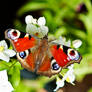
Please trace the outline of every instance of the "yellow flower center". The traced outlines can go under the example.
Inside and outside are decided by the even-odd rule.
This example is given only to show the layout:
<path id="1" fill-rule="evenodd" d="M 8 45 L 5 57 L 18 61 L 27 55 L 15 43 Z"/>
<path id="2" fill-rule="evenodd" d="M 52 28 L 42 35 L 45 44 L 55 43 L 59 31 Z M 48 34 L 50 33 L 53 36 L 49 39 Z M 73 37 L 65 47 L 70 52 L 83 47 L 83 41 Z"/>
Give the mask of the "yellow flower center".
<path id="1" fill-rule="evenodd" d="M 4 51 L 4 46 L 0 46 L 0 52 Z"/>
<path id="2" fill-rule="evenodd" d="M 66 79 L 67 82 L 70 82 L 70 80 L 68 76 Z"/>

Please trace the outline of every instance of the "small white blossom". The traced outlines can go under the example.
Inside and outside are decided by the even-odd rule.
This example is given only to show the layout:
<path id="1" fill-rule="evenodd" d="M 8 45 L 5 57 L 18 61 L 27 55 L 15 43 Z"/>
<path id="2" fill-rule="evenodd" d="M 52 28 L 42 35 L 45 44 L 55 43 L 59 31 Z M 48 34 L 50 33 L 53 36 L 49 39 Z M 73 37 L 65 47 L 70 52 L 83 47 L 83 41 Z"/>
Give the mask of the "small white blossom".
<path id="1" fill-rule="evenodd" d="M 72 43 L 74 48 L 78 48 L 82 45 L 82 41 L 80 40 L 74 40 Z"/>
<path id="2" fill-rule="evenodd" d="M 38 25 L 43 26 L 46 24 L 46 21 L 44 17 L 40 17 L 38 20 Z"/>
<path id="3" fill-rule="evenodd" d="M 56 83 L 57 87 L 53 90 L 56 92 L 59 88 L 64 86 L 64 79 L 61 80 L 58 76 L 57 78 Z"/>
<path id="4" fill-rule="evenodd" d="M 8 47 L 5 41 L 6 40 L 2 40 L 1 42 L 0 40 L 0 59 L 5 61 L 8 62 L 9 62 L 10 58 L 11 57 L 12 57 L 16 54 L 14 50 L 13 50 L 8 49 Z"/>
<path id="5" fill-rule="evenodd" d="M 14 90 L 11 84 L 8 80 L 7 71 L 5 70 L 1 71 L 0 72 L 0 92 L 12 92 Z"/>
<path id="6" fill-rule="evenodd" d="M 37 24 L 37 20 L 35 19 L 30 15 L 29 15 L 25 17 L 25 20 L 26 24 Z"/>
<path id="7" fill-rule="evenodd" d="M 61 36 L 60 36 L 58 40 L 51 41 L 55 43 L 64 45 L 70 47 L 71 45 L 71 41 L 70 40 L 66 41 L 66 38 Z"/>
<path id="8" fill-rule="evenodd" d="M 46 35 L 48 34 L 48 27 L 46 25 L 45 27 L 46 21 L 44 17 L 40 17 L 38 20 L 33 18 L 31 15 L 27 15 L 29 16 L 26 16 L 25 21 L 27 25 L 26 28 L 26 32 L 32 35 L 36 35 L 37 37 L 42 38 Z M 36 25 L 35 26 L 35 24 L 36 24 Z"/>
<path id="9" fill-rule="evenodd" d="M 27 24 L 26 28 L 26 32 L 30 34 L 34 34 L 33 35 L 37 33 L 38 31 L 38 29 L 35 25 L 31 24 Z"/>
<path id="10" fill-rule="evenodd" d="M 38 28 L 39 32 L 39 37 L 41 37 L 41 38 L 48 34 L 48 27 L 44 26 L 41 26 Z"/>
<path id="11" fill-rule="evenodd" d="M 29 15 L 25 17 L 25 20 L 26 24 L 32 23 L 33 19 L 34 18 L 30 15 Z"/>
<path id="12" fill-rule="evenodd" d="M 69 69 L 62 79 L 61 80 L 58 76 L 57 78 L 56 85 L 57 85 L 56 89 L 53 90 L 56 91 L 60 88 L 64 86 L 64 84 L 65 80 L 70 83 L 73 84 L 75 84 L 73 82 L 75 81 L 75 77 L 73 68 L 73 64 L 67 68 Z"/>

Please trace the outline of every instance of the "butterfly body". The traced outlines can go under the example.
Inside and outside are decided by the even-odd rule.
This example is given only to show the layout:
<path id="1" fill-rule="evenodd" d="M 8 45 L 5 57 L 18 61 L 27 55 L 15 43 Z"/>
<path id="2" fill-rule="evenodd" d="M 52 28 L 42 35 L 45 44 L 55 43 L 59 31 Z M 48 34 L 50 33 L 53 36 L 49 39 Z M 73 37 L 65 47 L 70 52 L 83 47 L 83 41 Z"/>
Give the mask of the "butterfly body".
<path id="1" fill-rule="evenodd" d="M 17 57 L 23 67 L 29 70 L 37 73 L 43 75 L 50 77 L 53 75 L 54 75 L 60 72 L 62 68 L 65 68 L 72 63 L 79 62 L 81 61 L 81 57 L 79 53 L 76 50 L 72 49 L 69 47 L 59 44 L 54 43 L 52 42 L 48 42 L 48 37 L 46 36 L 40 39 L 39 39 L 34 36 L 27 34 L 24 33 L 14 29 L 8 29 L 5 33 L 6 38 L 10 40 L 13 45 L 14 48 L 17 53 Z"/>

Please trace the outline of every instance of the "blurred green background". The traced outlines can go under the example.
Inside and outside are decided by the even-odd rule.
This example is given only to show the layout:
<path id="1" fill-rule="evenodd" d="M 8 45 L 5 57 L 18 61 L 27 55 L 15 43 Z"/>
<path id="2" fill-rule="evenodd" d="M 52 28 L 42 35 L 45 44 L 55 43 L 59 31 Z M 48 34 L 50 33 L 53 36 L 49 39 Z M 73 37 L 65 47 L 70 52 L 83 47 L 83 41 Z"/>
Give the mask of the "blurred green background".
<path id="1" fill-rule="evenodd" d="M 65 87 L 63 87 L 61 92 L 92 92 L 92 0 L 33 0 L 21 1 L 20 0 L 19 5 L 17 0 L 14 0 L 14 3 L 12 0 L 11 8 L 13 12 L 12 12 L 9 12 L 8 16 L 12 18 L 7 21 L 10 21 L 8 25 L 7 24 L 8 22 L 4 25 L 1 23 L 1 28 L 3 31 L 0 31 L 2 34 L 3 34 L 5 28 L 7 28 L 12 27 L 25 32 L 26 25 L 25 22 L 25 16 L 30 15 L 31 15 L 35 18 L 40 18 L 38 17 L 44 16 L 46 19 L 46 25 L 48 26 L 49 30 L 49 34 L 50 36 L 53 35 L 57 38 L 60 36 L 62 36 L 66 37 L 67 41 L 69 39 L 72 41 L 76 39 L 80 39 L 81 40 L 83 44 L 82 45 L 79 49 L 79 51 L 81 54 L 83 58 L 80 64 L 75 64 L 75 71 L 76 79 L 75 86 L 73 86 L 69 84 L 66 83 Z M 26 70 L 22 70 L 21 66 L 19 62 L 17 62 L 11 69 L 7 69 L 10 71 L 8 72 L 11 83 L 12 83 L 15 90 L 14 92 L 52 92 L 52 91 L 55 87 L 55 80 L 40 76 L 33 73 L 30 73 Z M 5 19 L 4 17 L 2 21 L 6 21 L 7 15 L 6 13 L 3 13 L 6 18 Z M 16 62 L 15 58 L 14 60 L 11 60 L 10 64 L 14 63 Z M 17 8 L 13 10 L 13 4 L 16 4 L 15 5 L 14 7 L 17 7 Z M 10 16 L 13 13 L 13 17 Z M 2 40 L 5 37 L 1 37 Z M 6 67 L 2 69 L 4 69 L 7 67 L 5 66 L 3 67 Z M 21 73 L 21 78 L 20 79 L 20 75 Z M 10 3 L 9 6 L 10 8 Z M 2 28 L 3 26 L 3 30 Z"/>

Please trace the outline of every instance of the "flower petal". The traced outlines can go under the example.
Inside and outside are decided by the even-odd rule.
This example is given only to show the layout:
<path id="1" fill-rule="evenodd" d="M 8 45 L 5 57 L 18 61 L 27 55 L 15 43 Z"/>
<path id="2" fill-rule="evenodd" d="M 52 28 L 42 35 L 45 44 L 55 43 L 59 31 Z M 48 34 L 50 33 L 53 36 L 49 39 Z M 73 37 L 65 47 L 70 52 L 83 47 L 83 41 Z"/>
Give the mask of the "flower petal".
<path id="1" fill-rule="evenodd" d="M 69 39 L 66 43 L 66 46 L 70 47 L 71 45 L 71 41 Z"/>
<path id="2" fill-rule="evenodd" d="M 2 52 L 0 52 L 0 59 L 5 61 L 8 62 L 9 62 L 10 59 L 9 56 Z"/>
<path id="3" fill-rule="evenodd" d="M 44 17 L 40 17 L 38 20 L 38 25 L 41 26 L 45 25 L 46 23 L 46 21 Z"/>
<path id="4" fill-rule="evenodd" d="M 7 49 L 8 47 L 6 42 L 4 41 L 6 40 L 2 40 L 1 42 L 0 40 L 0 46 L 4 46 L 4 49 Z"/>
<path id="5" fill-rule="evenodd" d="M 68 46 L 70 43 L 71 42 L 66 42 L 66 38 L 65 38 L 61 36 L 60 36 L 58 40 L 54 40 L 53 42 L 64 45 Z"/>
<path id="6" fill-rule="evenodd" d="M 8 81 L 7 71 L 5 70 L 1 71 L 0 72 L 0 83 L 3 81 Z"/>
<path id="7" fill-rule="evenodd" d="M 57 79 L 56 83 L 57 85 L 55 89 L 54 90 L 55 92 L 60 88 L 64 86 L 64 81 L 66 80 L 60 79 L 58 76 Z"/>
<path id="8" fill-rule="evenodd" d="M 30 15 L 29 15 L 25 17 L 25 21 L 27 25 L 28 24 L 32 23 L 33 19 L 34 18 Z"/>
<path id="9" fill-rule="evenodd" d="M 73 74 L 69 74 L 68 76 L 70 84 L 71 82 L 72 84 L 75 80 L 75 75 Z"/>
<path id="10" fill-rule="evenodd" d="M 3 52 L 10 57 L 12 57 L 16 55 L 16 52 L 13 50 L 8 49 Z"/>
<path id="11" fill-rule="evenodd" d="M 9 83 L 11 82 L 6 81 L 4 83 L 3 81 L 1 85 L 0 83 L 0 91 L 3 92 L 12 92 L 14 90 L 11 84 Z"/>
<path id="12" fill-rule="evenodd" d="M 73 43 L 73 47 L 75 48 L 79 48 L 82 44 L 82 41 L 80 40 L 75 40 L 71 43 Z"/>
<path id="13" fill-rule="evenodd" d="M 48 31 L 48 27 L 44 26 L 40 26 L 38 29 L 40 39 L 41 38 L 43 38 L 46 34 L 47 36 Z"/>
<path id="14" fill-rule="evenodd" d="M 0 72 L 0 92 L 12 92 L 14 90 L 12 86 L 8 80 L 7 71 L 5 70 L 1 71 Z"/>
<path id="15" fill-rule="evenodd" d="M 27 24 L 26 28 L 26 32 L 30 34 L 34 34 L 33 35 L 38 32 L 38 29 L 35 25 L 31 24 Z"/>

